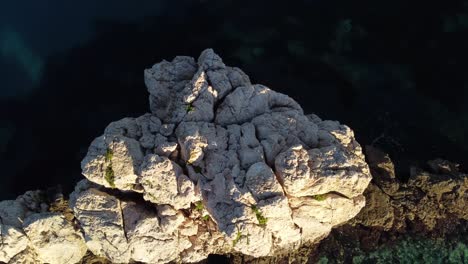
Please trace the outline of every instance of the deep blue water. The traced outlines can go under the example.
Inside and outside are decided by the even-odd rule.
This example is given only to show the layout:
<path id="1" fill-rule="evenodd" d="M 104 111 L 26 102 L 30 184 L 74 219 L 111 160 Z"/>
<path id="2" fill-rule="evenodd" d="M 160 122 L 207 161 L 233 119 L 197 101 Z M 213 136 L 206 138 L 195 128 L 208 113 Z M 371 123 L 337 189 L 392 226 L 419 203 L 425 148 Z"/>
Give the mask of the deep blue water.
<path id="1" fill-rule="evenodd" d="M 468 67 L 468 6 L 462 1 L 439 2 L 397 1 L 290 1 L 242 1 L 226 0 L 136 1 L 110 0 L 69 2 L 56 0 L 42 1 L 25 0 L 21 1 L 3 1 L 0 10 L 0 164 L 1 170 L 0 199 L 12 198 L 29 189 L 45 188 L 62 183 L 67 192 L 81 176 L 79 165 L 92 139 L 100 135 L 109 122 L 128 116 L 138 116 L 148 111 L 147 95 L 143 82 L 143 69 L 163 59 L 169 60 L 178 55 L 197 56 L 204 48 L 213 47 L 228 65 L 240 67 L 256 82 L 289 95 L 298 101 L 308 113 L 315 112 L 323 118 L 338 120 L 353 128 L 360 143 L 364 145 L 373 143 L 391 154 L 401 179 L 407 178 L 410 165 L 422 165 L 426 160 L 440 157 L 459 162 L 466 168 L 468 164 L 468 111 L 466 107 L 468 82 L 466 71 Z"/>

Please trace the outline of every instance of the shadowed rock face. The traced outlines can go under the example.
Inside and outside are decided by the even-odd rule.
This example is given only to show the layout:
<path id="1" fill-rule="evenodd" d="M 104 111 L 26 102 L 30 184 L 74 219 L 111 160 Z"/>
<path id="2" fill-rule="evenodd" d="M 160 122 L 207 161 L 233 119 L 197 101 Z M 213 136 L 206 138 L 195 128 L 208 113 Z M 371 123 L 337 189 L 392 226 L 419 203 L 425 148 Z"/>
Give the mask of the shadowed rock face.
<path id="1" fill-rule="evenodd" d="M 367 199 L 366 207 L 349 223 L 371 228 L 378 228 L 385 231 L 405 233 L 411 228 L 419 232 L 428 233 L 432 232 L 442 236 L 457 222 L 468 221 L 468 213 L 466 209 L 468 205 L 468 175 L 459 171 L 458 165 L 442 159 L 436 159 L 427 162 L 427 170 L 415 167 L 410 168 L 411 175 L 408 181 L 404 183 L 396 180 L 393 164 L 388 155 L 375 148 L 368 146 L 366 152 L 374 181 L 369 185 L 364 194 Z"/>
<path id="2" fill-rule="evenodd" d="M 254 257 L 272 256 L 298 249 L 302 245 L 316 243 L 329 234 L 331 228 L 354 217 L 366 203 L 363 194 L 371 178 L 368 166 L 350 128 L 335 121 L 324 121 L 314 114 L 304 115 L 302 108 L 291 98 L 258 84 L 251 84 L 247 75 L 237 68 L 225 66 L 220 57 L 211 49 L 203 51 L 197 61 L 190 57 L 178 56 L 170 62 L 163 61 L 144 71 L 145 83 L 148 88 L 151 112 L 136 118 L 126 118 L 109 124 L 102 135 L 93 141 L 81 165 L 86 180 L 79 182 L 70 197 L 70 206 L 84 237 L 79 233 L 73 234 L 72 229 L 63 227 L 63 232 L 53 232 L 61 238 L 54 241 L 66 241 L 79 252 L 73 259 L 84 256 L 82 244 L 83 238 L 88 250 L 115 263 L 135 261 L 147 263 L 165 263 L 173 261 L 194 262 L 203 260 L 210 254 L 240 253 Z M 7 261 L 27 247 L 26 254 L 48 252 L 55 247 L 38 242 L 19 246 L 15 254 L 8 251 L 2 260 Z M 26 224 L 33 227 L 48 221 L 52 229 L 68 223 L 54 216 L 32 218 Z M 64 252 L 58 252 L 48 258 L 60 263 L 69 256 Z M 11 232 L 12 236 L 22 236 L 21 230 Z M 15 219 L 11 219 L 11 223 L 0 223 L 16 227 Z M 45 235 L 29 231 L 35 238 Z"/>
<path id="3" fill-rule="evenodd" d="M 428 161 L 426 167 L 410 167 L 411 175 L 407 182 L 400 181 L 395 175 L 394 164 L 387 154 L 372 146 L 366 146 L 366 156 L 369 164 L 373 179 L 364 193 L 366 200 L 366 205 L 356 217 L 332 231 L 308 257 L 311 262 L 317 261 L 321 258 L 327 258 L 330 263 L 350 263 L 358 259 L 365 263 L 414 263 L 422 259 L 427 263 L 467 263 L 467 256 L 466 251 L 468 224 L 468 174 L 459 171 L 458 164 L 440 159 Z M 265 261 L 261 263 L 274 263 L 271 261 Z M 457 254 L 457 250 L 466 252 Z"/>

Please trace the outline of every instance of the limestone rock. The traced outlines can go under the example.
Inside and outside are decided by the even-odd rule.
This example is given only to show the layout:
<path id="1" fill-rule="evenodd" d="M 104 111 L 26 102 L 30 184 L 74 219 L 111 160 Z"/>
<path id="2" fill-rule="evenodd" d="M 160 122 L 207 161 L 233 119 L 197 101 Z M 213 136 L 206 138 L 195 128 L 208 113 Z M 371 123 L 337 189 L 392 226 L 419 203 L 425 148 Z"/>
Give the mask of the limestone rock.
<path id="1" fill-rule="evenodd" d="M 371 146 L 366 146 L 365 151 L 366 151 L 366 155 L 369 161 L 369 165 L 375 182 L 384 192 L 390 195 L 395 194 L 400 187 L 395 175 L 395 170 L 394 165 L 388 155 L 376 148 Z"/>
<path id="2" fill-rule="evenodd" d="M 217 110 L 215 122 L 222 125 L 237 124 L 241 124 L 250 121 L 254 118 L 263 114 L 272 112 L 292 109 L 302 113 L 301 107 L 291 98 L 286 95 L 275 92 L 264 86 L 259 84 L 255 85 L 242 86 L 236 89 L 226 97 L 221 106 Z"/>
<path id="3" fill-rule="evenodd" d="M 84 175 L 95 182 L 110 188 L 118 188 L 122 190 L 134 190 L 138 177 L 137 172 L 143 159 L 143 154 L 139 142 L 134 139 L 119 135 L 104 135 L 94 140 L 91 145 L 87 156 L 82 162 L 82 169 Z"/>
<path id="4" fill-rule="evenodd" d="M 171 61 L 163 61 L 144 71 L 145 83 L 150 94 L 150 113 L 137 118 L 125 118 L 109 125 L 102 136 L 93 141 L 82 163 L 83 174 L 89 181 L 80 182 L 71 196 L 70 205 L 85 235 L 87 248 L 94 254 L 116 262 L 138 261 L 148 263 L 165 263 L 174 261 L 193 262 L 202 260 L 210 254 L 240 253 L 256 257 L 275 255 L 297 249 L 303 244 L 319 242 L 332 228 L 354 217 L 365 204 L 363 193 L 371 178 L 362 150 L 350 128 L 335 121 L 322 120 L 315 115 L 304 115 L 302 108 L 291 98 L 259 84 L 252 84 L 247 75 L 237 68 L 228 67 L 212 49 L 206 49 L 197 59 L 180 55 Z"/>
<path id="5" fill-rule="evenodd" d="M 27 248 L 16 255 L 7 263 L 12 264 L 42 264 L 43 262 L 44 261 L 40 260 L 35 250 L 30 247 L 27 247 Z"/>
<path id="6" fill-rule="evenodd" d="M 85 233 L 87 247 L 94 255 L 101 256 L 111 260 L 112 262 L 123 263 L 129 262 L 130 256 L 128 241 L 124 231 L 124 225 L 121 207 L 121 201 L 113 196 L 93 187 L 85 181 L 81 181 L 77 185 L 74 192 L 70 195 L 70 205 L 73 209 L 76 217 Z"/>
<path id="7" fill-rule="evenodd" d="M 246 180 L 245 184 L 255 198 L 259 200 L 264 200 L 271 197 L 283 195 L 283 191 L 281 186 L 277 180 L 275 174 L 269 166 L 262 162 L 259 162 L 254 164 L 250 167 L 246 173 Z"/>
<path id="8" fill-rule="evenodd" d="M 366 190 L 365 194 L 367 206 L 364 207 L 358 215 L 355 220 L 365 226 L 374 227 L 380 227 L 384 230 L 390 230 L 393 226 L 395 222 L 395 211 L 392 207 L 391 202 L 391 198 L 379 188 L 375 185 L 371 183 Z"/>
<path id="9" fill-rule="evenodd" d="M 11 258 L 12 258 L 19 253 L 25 249 L 28 245 L 28 240 L 22 231 L 22 230 L 12 226 L 3 224 L 2 225 L 0 221 L 0 262 L 9 262 Z"/>
<path id="10" fill-rule="evenodd" d="M 38 256 L 44 263 L 56 264 L 78 263 L 85 254 L 87 250 L 83 237 L 62 215 L 51 213 L 43 213 L 41 214 L 34 214 L 27 218 L 23 224 L 25 233 L 29 239 L 31 244 Z"/>
<path id="11" fill-rule="evenodd" d="M 155 155 L 147 155 L 141 167 L 141 184 L 144 190 L 144 198 L 149 201 L 156 204 L 167 204 L 171 205 L 176 209 L 190 208 L 190 204 L 198 200 L 195 194 L 195 187 L 192 181 L 187 176 L 183 174 L 182 168 L 178 164 L 166 157 Z"/>
<path id="12" fill-rule="evenodd" d="M 275 248 L 278 248 L 278 251 L 290 251 L 299 248 L 301 239 L 301 230 L 296 227 L 292 217 L 294 213 L 288 203 L 288 199 L 284 196 L 276 196 L 268 199 L 262 200 L 258 203 L 258 208 L 263 213 L 263 217 L 267 218 L 266 229 L 271 232 L 273 240 L 273 244 Z"/>
<path id="13" fill-rule="evenodd" d="M 72 242 L 73 235 L 80 236 L 80 233 L 74 231 L 71 224 L 64 222 L 59 222 L 64 225 L 57 225 L 55 221 L 49 222 L 47 219 L 49 207 L 45 192 L 36 190 L 38 191 L 29 191 L 17 197 L 16 200 L 8 200 L 0 202 L 0 262 L 11 263 L 39 263 L 43 262 L 52 263 L 77 263 L 82 257 L 80 250 L 75 247 L 64 250 L 57 250 L 57 248 L 63 248 L 70 244 L 63 240 L 64 237 Z M 83 240 L 81 237 L 81 251 L 86 251 Z M 44 259 L 39 259 L 38 253 L 43 253 Z M 65 259 L 61 258 L 60 254 L 65 254 Z M 60 220 L 64 217 L 60 215 Z M 44 237 L 51 234 L 53 236 Z M 46 232 L 47 229 L 52 232 Z"/>
<path id="14" fill-rule="evenodd" d="M 14 257 L 19 255 L 28 248 L 30 247 L 30 242 L 23 229 L 23 223 L 27 218 L 48 211 L 48 206 L 44 198 L 45 194 L 41 191 L 27 191 L 26 193 L 17 197 L 16 200 L 6 200 L 0 202 L 0 262 L 22 263 L 13 259 L 21 259 L 24 257 Z M 37 260 L 32 258 L 24 263 L 40 263 L 38 262 L 33 262 Z M 31 256 L 35 256 L 36 252 L 33 252 Z M 34 251 L 31 248 L 30 251 Z"/>
<path id="15" fill-rule="evenodd" d="M 368 204 L 356 217 L 353 222 L 364 226 L 380 228 L 384 230 L 404 230 L 408 222 L 418 223 L 423 230 L 432 231 L 438 223 L 443 226 L 444 221 L 468 220 L 468 213 L 466 209 L 468 205 L 468 175 L 458 171 L 457 165 L 441 159 L 429 161 L 431 171 L 426 171 L 415 167 L 411 168 L 411 175 L 407 183 L 402 183 L 395 179 L 392 162 L 382 151 L 369 146 L 366 151 L 375 182 L 371 183 L 364 193 Z"/>
<path id="16" fill-rule="evenodd" d="M 86 243 L 88 248 L 94 255 L 104 257 L 116 263 L 127 263 L 131 260 L 149 263 L 164 263 L 177 260 L 183 251 L 192 246 L 187 237 L 197 235 L 197 226 L 188 222 L 180 211 L 174 210 L 170 205 L 159 207 L 150 206 L 141 200 L 137 202 L 117 197 L 104 191 L 106 190 L 82 180 L 71 196 L 71 205 L 74 209 L 77 218 L 86 235 Z M 193 230 L 188 233 L 188 229 Z"/>
<path id="17" fill-rule="evenodd" d="M 366 205 L 355 218 L 340 226 L 333 229 L 330 235 L 322 241 L 308 262 L 314 262 L 326 260 L 325 255 L 331 260 L 341 264 L 356 261 L 370 262 L 374 263 L 406 261 L 413 256 L 418 255 L 414 260 L 425 258 L 433 252 L 436 257 L 430 258 L 425 262 L 451 262 L 452 254 L 445 256 L 438 251 L 445 249 L 440 246 L 435 247 L 418 243 L 425 238 L 429 241 L 441 241 L 441 245 L 445 245 L 449 248 L 465 240 L 468 223 L 467 213 L 468 197 L 467 193 L 468 174 L 461 172 L 457 164 L 441 159 L 430 160 L 427 167 L 411 167 L 409 181 L 400 181 L 401 177 L 395 177 L 394 166 L 389 156 L 375 147 L 366 146 L 366 155 L 373 179 L 364 193 L 366 200 Z M 406 252 L 403 257 L 392 257 L 392 253 Z M 460 258 L 453 263 L 462 263 L 464 259 Z M 362 256 L 373 256 L 367 259 Z M 418 242 L 413 244 L 412 240 Z"/>

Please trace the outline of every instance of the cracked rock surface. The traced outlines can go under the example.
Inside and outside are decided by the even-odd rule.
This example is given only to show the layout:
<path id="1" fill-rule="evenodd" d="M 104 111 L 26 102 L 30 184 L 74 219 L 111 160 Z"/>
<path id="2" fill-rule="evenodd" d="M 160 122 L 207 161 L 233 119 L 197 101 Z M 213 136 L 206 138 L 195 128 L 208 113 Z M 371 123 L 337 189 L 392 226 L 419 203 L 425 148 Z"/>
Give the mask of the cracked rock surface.
<path id="1" fill-rule="evenodd" d="M 0 201 L 0 263 L 48 263 L 55 264 L 76 263 L 81 260 L 87 251 L 83 235 L 76 227 L 73 222 L 67 220 L 64 214 L 51 212 L 45 193 L 40 191 L 29 191 L 19 197 L 15 200 Z"/>
<path id="2" fill-rule="evenodd" d="M 226 66 L 214 50 L 206 49 L 197 59 L 180 55 L 171 61 L 163 61 L 144 71 L 145 83 L 148 89 L 151 113 L 135 118 L 125 118 L 109 125 L 102 136 L 93 141 L 82 164 L 83 173 L 91 183 L 83 181 L 72 195 L 71 205 L 78 220 L 86 235 L 88 248 L 96 255 L 105 257 L 114 262 L 127 262 L 131 260 L 152 263 L 163 263 L 171 261 L 195 262 L 203 259 L 212 253 L 240 253 L 257 257 L 273 255 L 296 249 L 301 245 L 318 242 L 330 232 L 331 228 L 354 217 L 365 204 L 363 193 L 371 177 L 360 146 L 355 140 L 352 129 L 335 121 L 324 121 L 315 115 L 305 115 L 301 107 L 291 98 L 259 84 L 251 84 L 248 76 L 239 69 Z"/>
<path id="3" fill-rule="evenodd" d="M 39 259 L 46 263 L 75 263 L 81 260 L 87 250 L 83 236 L 75 230 L 72 224 L 65 219 L 65 217 L 57 213 L 43 213 L 41 214 L 34 214 L 27 218 L 23 224 L 24 231 L 29 239 L 32 247 L 38 255 Z"/>
<path id="4" fill-rule="evenodd" d="M 328 237 L 322 241 L 309 259 L 313 262 L 321 258 L 328 259 L 332 263 L 351 263 L 358 257 L 365 263 L 414 263 L 424 258 L 426 263 L 467 263 L 466 249 L 458 258 L 456 253 L 444 257 L 444 247 L 434 247 L 428 246 L 427 241 L 439 241 L 449 248 L 445 251 L 451 252 L 452 244 L 466 245 L 468 226 L 468 174 L 460 169 L 458 164 L 441 159 L 430 160 L 425 164 L 410 167 L 410 176 L 408 181 L 402 181 L 395 174 L 394 166 L 390 156 L 377 148 L 372 146 L 366 146 L 366 156 L 369 164 L 373 179 L 364 193 L 366 200 L 366 205 L 357 216 L 343 225 L 334 229 Z M 261 263 L 273 263 L 267 261 Z"/>
<path id="5" fill-rule="evenodd" d="M 368 201 L 366 206 L 350 223 L 358 224 L 363 226 L 379 228 L 388 231 L 397 231 L 402 233 L 409 228 L 407 224 L 412 223 L 413 228 L 426 232 L 431 232 L 435 231 L 442 232 L 458 221 L 468 221 L 468 174 L 459 171 L 458 164 L 440 159 L 428 161 L 427 168 L 423 169 L 416 167 L 410 167 L 410 178 L 404 184 L 395 178 L 394 166 L 388 155 L 373 147 L 367 147 L 366 152 L 374 177 L 375 183 L 371 183 L 364 194 Z"/>
<path id="6" fill-rule="evenodd" d="M 163 61 L 144 71 L 144 80 L 149 93 L 150 113 L 134 118 L 129 117 L 110 123 L 101 136 L 92 142 L 81 165 L 85 179 L 78 183 L 70 198 L 70 206 L 75 219 L 70 221 L 56 214 L 40 212 L 40 206 L 32 210 L 17 200 L 0 207 L 2 243 L 0 247 L 0 261 L 19 261 L 28 257 L 51 263 L 75 263 L 89 253 L 116 263 L 140 262 L 147 263 L 198 262 L 213 254 L 239 253 L 255 257 L 279 255 L 298 249 L 302 245 L 315 244 L 328 235 L 332 228 L 356 216 L 365 204 L 363 193 L 372 178 L 360 146 L 356 141 L 352 129 L 335 121 L 323 120 L 313 114 L 305 115 L 300 105 L 291 98 L 259 84 L 252 84 L 247 75 L 237 68 L 226 66 L 214 50 L 206 49 L 197 59 L 180 55 L 171 61 Z M 53 250 L 56 242 L 66 245 L 69 249 L 64 252 Z M 17 243 L 3 243 L 11 238 Z"/>

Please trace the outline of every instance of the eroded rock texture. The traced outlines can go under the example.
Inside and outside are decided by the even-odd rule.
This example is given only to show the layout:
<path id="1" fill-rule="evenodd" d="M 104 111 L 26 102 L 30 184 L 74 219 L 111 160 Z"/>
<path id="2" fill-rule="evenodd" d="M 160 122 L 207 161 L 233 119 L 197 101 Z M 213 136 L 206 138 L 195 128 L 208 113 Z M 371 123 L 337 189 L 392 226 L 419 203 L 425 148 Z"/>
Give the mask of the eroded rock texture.
<path id="1" fill-rule="evenodd" d="M 227 263 L 275 264 L 280 263 L 416 263 L 422 259 L 427 263 L 467 263 L 466 244 L 468 229 L 468 174 L 461 172 L 457 164 L 441 159 L 430 160 L 426 166 L 411 167 L 411 175 L 408 181 L 403 182 L 395 174 L 394 165 L 389 156 L 375 147 L 367 146 L 365 153 L 373 178 L 364 193 L 366 205 L 355 217 L 344 224 L 334 228 L 330 234 L 318 244 L 304 247 L 288 255 L 256 258 L 239 254 L 226 258 Z"/>
<path id="2" fill-rule="evenodd" d="M 131 260 L 153 263 L 162 263 L 172 261 L 194 262 L 206 258 L 208 254 L 236 252 L 256 257 L 272 255 L 296 249 L 303 244 L 317 242 L 328 234 L 332 227 L 348 220 L 356 215 L 365 204 L 363 193 L 371 178 L 360 146 L 355 140 L 351 129 L 335 121 L 323 121 L 315 115 L 305 115 L 299 105 L 291 98 L 258 84 L 251 84 L 247 75 L 237 68 L 225 66 L 220 57 L 207 48 L 197 60 L 190 57 L 179 56 L 170 61 L 160 62 L 144 72 L 145 82 L 149 92 L 151 113 L 137 118 L 127 118 L 111 123 L 100 137 L 93 141 L 82 164 L 83 173 L 88 180 L 97 184 L 92 188 L 88 182 L 82 182 L 73 194 L 71 203 L 75 214 L 86 235 L 88 248 L 96 255 L 103 256 L 114 262 L 127 262 Z M 148 202 L 135 201 L 131 192 Z"/>
<path id="3" fill-rule="evenodd" d="M 458 165 L 442 159 L 430 160 L 423 168 L 411 167 L 409 180 L 405 182 L 399 181 L 395 175 L 394 166 L 388 155 L 373 147 L 367 146 L 366 153 L 373 179 L 364 193 L 366 200 L 366 205 L 355 218 L 334 230 L 327 238 L 322 241 L 319 248 L 311 255 L 320 256 L 327 256 L 331 263 L 352 263 L 354 258 L 366 256 L 370 260 L 363 263 L 380 263 L 379 257 L 384 258 L 384 252 L 380 257 L 375 250 L 382 249 L 386 250 L 387 257 L 393 246 L 401 242 L 407 243 L 409 237 L 422 242 L 426 240 L 441 241 L 449 247 L 454 240 L 465 244 L 468 227 L 468 174 L 459 171 Z M 404 249 L 405 253 L 394 257 L 391 262 L 401 262 L 408 261 L 404 254 L 412 254 L 414 258 L 420 252 L 434 250 L 418 244 L 411 252 L 411 244 L 407 244 Z M 456 261 L 456 256 L 443 258 L 440 252 L 434 252 L 442 262 L 465 263 L 468 255 L 464 254 L 465 262 Z"/>
<path id="4" fill-rule="evenodd" d="M 45 197 L 45 193 L 40 191 L 29 191 L 19 197 L 15 200 L 0 201 L 0 263 L 48 263 L 55 264 L 76 263 L 81 260 L 87 251 L 83 235 L 78 228 L 61 213 L 54 213 L 50 212 L 49 204 Z"/>
<path id="5" fill-rule="evenodd" d="M 371 183 L 365 192 L 367 199 L 367 205 L 351 223 L 358 224 L 369 227 L 379 227 L 386 231 L 391 230 L 403 232 L 408 228 L 408 223 L 412 223 L 412 227 L 427 232 L 437 229 L 441 232 L 457 221 L 468 221 L 468 175 L 458 170 L 458 165 L 442 159 L 429 160 L 427 170 L 415 167 L 410 168 L 410 179 L 405 183 L 396 180 L 392 162 L 387 155 L 375 148 L 367 147 L 367 155 L 375 182 Z"/>
<path id="6" fill-rule="evenodd" d="M 73 212 L 59 214 L 43 212 L 36 208 L 32 216 L 24 205 L 17 201 L 7 201 L 8 205 L 0 207 L 1 232 L 0 261 L 20 262 L 27 258 L 50 263 L 73 263 L 90 254 L 118 263 L 139 262 L 148 263 L 195 262 L 203 260 L 210 254 L 239 253 L 254 257 L 278 255 L 298 249 L 301 245 L 314 244 L 327 236 L 331 229 L 355 216 L 365 204 L 363 193 L 371 179 L 360 145 L 356 142 L 351 128 L 334 121 L 324 121 L 315 115 L 305 115 L 301 107 L 291 98 L 258 84 L 251 84 L 247 75 L 237 68 L 225 66 L 221 58 L 208 48 L 197 58 L 178 56 L 170 62 L 163 61 L 144 71 L 145 83 L 148 89 L 151 113 L 135 118 L 126 118 L 109 124 L 102 135 L 93 141 L 81 165 L 86 180 L 81 181 L 70 196 L 70 207 Z"/>

